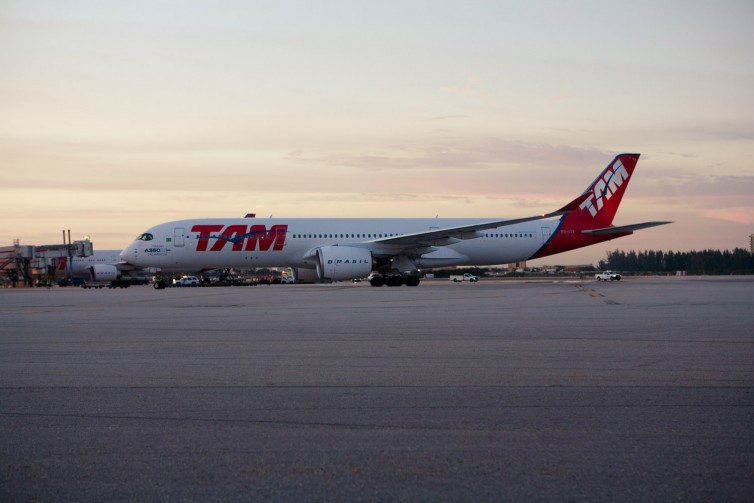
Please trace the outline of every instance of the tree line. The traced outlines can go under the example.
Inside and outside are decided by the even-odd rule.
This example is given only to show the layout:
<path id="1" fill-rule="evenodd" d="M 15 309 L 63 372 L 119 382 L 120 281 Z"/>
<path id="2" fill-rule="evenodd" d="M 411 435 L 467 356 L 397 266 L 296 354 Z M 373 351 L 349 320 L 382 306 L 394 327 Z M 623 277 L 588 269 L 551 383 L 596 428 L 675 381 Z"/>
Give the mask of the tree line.
<path id="1" fill-rule="evenodd" d="M 754 255 L 744 248 L 736 248 L 732 250 L 711 250 L 680 252 L 669 251 L 667 252 L 650 250 L 637 252 L 632 250 L 627 252 L 619 250 L 608 252 L 605 260 L 599 260 L 599 270 L 611 270 L 640 273 L 646 272 L 665 273 L 675 273 L 675 271 L 686 271 L 687 274 L 702 275 L 754 274 Z"/>

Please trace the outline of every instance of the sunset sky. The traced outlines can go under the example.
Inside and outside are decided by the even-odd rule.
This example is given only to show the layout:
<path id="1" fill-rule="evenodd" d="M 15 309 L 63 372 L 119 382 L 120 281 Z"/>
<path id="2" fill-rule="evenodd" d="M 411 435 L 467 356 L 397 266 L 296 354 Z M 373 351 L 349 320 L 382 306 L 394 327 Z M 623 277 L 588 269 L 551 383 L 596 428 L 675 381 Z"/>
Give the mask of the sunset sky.
<path id="1" fill-rule="evenodd" d="M 383 1 L 67 1 L 0 0 L 0 245 L 60 243 L 62 229 L 70 229 L 74 240 L 89 235 L 96 249 L 119 249 L 153 224 L 191 217 L 240 217 L 252 211 L 261 217 L 523 217 L 553 210 L 580 194 L 618 152 L 640 152 L 642 156 L 614 224 L 673 219 L 673 225 L 641 231 L 630 237 L 543 260 L 538 263 L 596 263 L 609 250 L 684 250 L 745 248 L 754 229 L 754 11 L 753 1 Z"/>

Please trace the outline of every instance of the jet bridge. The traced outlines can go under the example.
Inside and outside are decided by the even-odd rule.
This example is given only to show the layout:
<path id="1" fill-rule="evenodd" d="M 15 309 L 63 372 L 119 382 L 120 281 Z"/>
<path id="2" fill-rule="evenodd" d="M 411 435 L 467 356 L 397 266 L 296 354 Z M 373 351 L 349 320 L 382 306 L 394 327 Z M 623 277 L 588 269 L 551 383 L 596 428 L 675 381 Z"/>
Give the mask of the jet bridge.
<path id="1" fill-rule="evenodd" d="M 70 264 L 73 257 L 87 257 L 93 255 L 93 246 L 90 240 L 81 240 L 66 244 L 57 244 L 36 246 L 26 245 L 21 245 L 17 242 L 12 246 L 0 247 L 0 269 L 4 277 L 14 286 L 21 280 L 28 286 L 33 286 L 32 270 L 43 271 L 46 279 L 51 280 L 54 275 L 56 261 L 66 257 L 66 265 Z"/>

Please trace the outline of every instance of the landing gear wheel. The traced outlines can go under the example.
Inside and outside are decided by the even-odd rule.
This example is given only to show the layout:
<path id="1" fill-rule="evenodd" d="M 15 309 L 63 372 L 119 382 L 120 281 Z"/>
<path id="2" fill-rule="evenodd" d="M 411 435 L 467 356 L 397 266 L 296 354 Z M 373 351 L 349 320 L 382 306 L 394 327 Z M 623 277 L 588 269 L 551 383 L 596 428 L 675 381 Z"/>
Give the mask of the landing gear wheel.
<path id="1" fill-rule="evenodd" d="M 387 286 L 392 287 L 399 287 L 403 285 L 404 284 L 404 280 L 403 276 L 399 275 L 391 275 L 386 278 L 386 282 Z"/>
<path id="2" fill-rule="evenodd" d="M 406 286 L 413 287 L 417 286 L 420 284 L 420 280 L 419 276 L 411 275 L 406 278 L 405 282 Z"/>
<path id="3" fill-rule="evenodd" d="M 373 275 L 369 280 L 371 286 L 374 287 L 379 287 L 383 286 L 385 282 L 383 277 L 380 275 Z"/>

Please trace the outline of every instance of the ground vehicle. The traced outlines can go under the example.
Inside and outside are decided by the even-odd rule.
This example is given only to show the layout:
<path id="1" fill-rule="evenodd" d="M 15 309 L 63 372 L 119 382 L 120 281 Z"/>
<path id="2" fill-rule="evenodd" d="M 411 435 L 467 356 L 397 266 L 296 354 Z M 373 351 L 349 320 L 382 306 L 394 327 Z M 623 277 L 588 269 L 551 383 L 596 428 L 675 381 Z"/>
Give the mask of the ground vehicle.
<path id="1" fill-rule="evenodd" d="M 449 277 L 450 281 L 457 282 L 469 281 L 470 282 L 478 282 L 478 276 L 473 275 L 469 273 L 466 273 L 462 275 L 452 275 Z"/>
<path id="2" fill-rule="evenodd" d="M 595 278 L 599 281 L 617 281 L 621 280 L 621 274 L 611 271 L 605 271 L 595 274 Z"/>
<path id="3" fill-rule="evenodd" d="M 174 286 L 196 286 L 200 283 L 196 276 L 185 276 L 177 280 L 174 280 Z"/>

